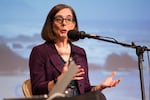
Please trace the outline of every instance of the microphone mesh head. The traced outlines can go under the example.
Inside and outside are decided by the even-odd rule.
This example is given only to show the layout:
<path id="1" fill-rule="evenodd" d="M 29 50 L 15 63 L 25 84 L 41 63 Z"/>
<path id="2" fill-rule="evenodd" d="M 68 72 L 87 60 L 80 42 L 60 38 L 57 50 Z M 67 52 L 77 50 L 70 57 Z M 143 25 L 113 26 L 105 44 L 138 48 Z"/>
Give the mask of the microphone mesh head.
<path id="1" fill-rule="evenodd" d="M 67 32 L 69 33 L 67 34 L 69 39 L 72 41 L 76 41 L 80 39 L 80 32 L 75 30 L 71 30 Z"/>

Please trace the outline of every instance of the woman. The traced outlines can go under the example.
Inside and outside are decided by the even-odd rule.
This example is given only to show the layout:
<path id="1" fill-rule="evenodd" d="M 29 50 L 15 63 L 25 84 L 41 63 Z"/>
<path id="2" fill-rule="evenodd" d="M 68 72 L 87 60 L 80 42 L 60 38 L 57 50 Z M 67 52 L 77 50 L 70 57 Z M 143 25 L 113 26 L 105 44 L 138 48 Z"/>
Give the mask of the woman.
<path id="1" fill-rule="evenodd" d="M 33 95 L 35 95 L 48 94 L 51 90 L 55 84 L 57 80 L 59 80 L 62 78 L 64 73 L 68 70 L 68 64 L 71 57 L 75 62 L 76 63 L 79 70 L 74 77 L 68 86 L 66 90 L 70 89 L 72 91 L 66 95 L 72 96 L 82 94 L 86 93 L 86 92 L 102 90 L 105 88 L 112 87 L 116 85 L 120 82 L 120 79 L 116 80 L 113 80 L 114 75 L 115 77 L 115 72 L 114 72 L 100 84 L 96 86 L 91 86 L 89 81 L 88 72 L 88 65 L 86 55 L 84 49 L 73 44 L 71 40 L 69 40 L 67 34 L 69 30 L 78 30 L 78 25 L 76 15 L 72 7 L 69 6 L 64 4 L 58 4 L 52 8 L 48 15 L 41 34 L 42 38 L 46 41 L 42 44 L 34 47 L 32 50 L 29 61 L 30 72 L 30 76 L 32 85 L 32 89 Z"/>

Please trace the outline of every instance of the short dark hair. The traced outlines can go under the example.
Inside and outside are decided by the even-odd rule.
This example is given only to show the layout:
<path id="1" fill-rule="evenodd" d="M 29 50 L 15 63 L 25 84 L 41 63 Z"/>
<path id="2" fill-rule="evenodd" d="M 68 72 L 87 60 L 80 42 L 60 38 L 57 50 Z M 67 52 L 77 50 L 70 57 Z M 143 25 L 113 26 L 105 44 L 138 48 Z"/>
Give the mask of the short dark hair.
<path id="1" fill-rule="evenodd" d="M 44 25 L 41 33 L 41 37 L 46 41 L 48 41 L 55 42 L 57 38 L 54 32 L 53 31 L 53 22 L 55 21 L 53 21 L 56 14 L 61 10 L 65 8 L 69 8 L 71 11 L 74 19 L 75 25 L 75 26 L 74 30 L 78 30 L 78 25 L 77 18 L 75 12 L 72 7 L 65 4 L 57 4 L 59 5 L 55 5 L 50 11 L 51 12 L 49 12 Z"/>

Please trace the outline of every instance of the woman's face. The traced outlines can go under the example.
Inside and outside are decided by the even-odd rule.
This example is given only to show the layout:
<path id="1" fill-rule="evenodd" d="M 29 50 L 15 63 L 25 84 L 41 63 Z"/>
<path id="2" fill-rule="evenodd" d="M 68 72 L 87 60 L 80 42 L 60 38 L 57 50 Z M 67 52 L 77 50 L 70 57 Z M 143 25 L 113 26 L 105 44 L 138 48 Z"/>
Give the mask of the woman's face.
<path id="1" fill-rule="evenodd" d="M 75 28 L 75 24 L 76 24 L 73 17 L 71 10 L 69 8 L 65 8 L 61 10 L 57 13 L 56 14 L 54 18 L 53 26 L 53 30 L 56 35 L 57 35 L 58 39 L 62 40 L 67 39 L 68 39 L 68 38 L 67 34 L 69 30 L 73 30 Z"/>

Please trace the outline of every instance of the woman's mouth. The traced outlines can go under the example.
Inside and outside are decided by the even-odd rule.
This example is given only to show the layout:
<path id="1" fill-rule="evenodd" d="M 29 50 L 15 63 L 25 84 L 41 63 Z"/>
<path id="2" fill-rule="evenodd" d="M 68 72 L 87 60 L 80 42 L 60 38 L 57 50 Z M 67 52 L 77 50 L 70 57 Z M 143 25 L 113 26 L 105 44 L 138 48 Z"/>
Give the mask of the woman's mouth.
<path id="1" fill-rule="evenodd" d="M 63 33 L 67 33 L 67 30 L 62 30 L 59 32 Z"/>

